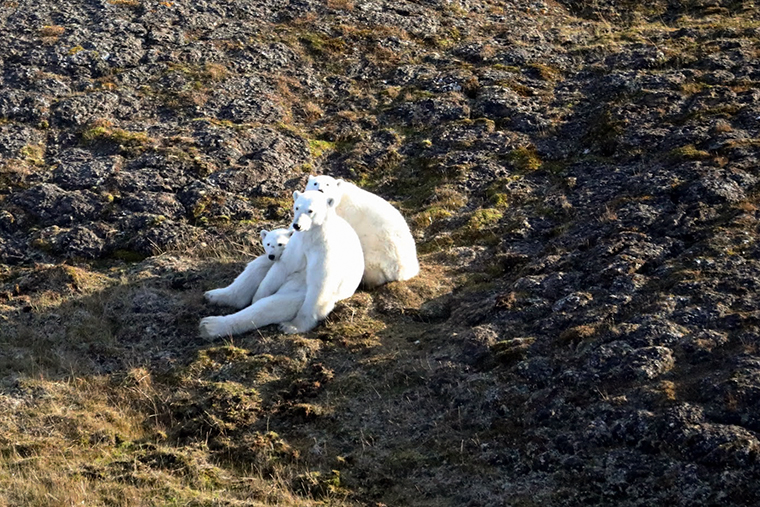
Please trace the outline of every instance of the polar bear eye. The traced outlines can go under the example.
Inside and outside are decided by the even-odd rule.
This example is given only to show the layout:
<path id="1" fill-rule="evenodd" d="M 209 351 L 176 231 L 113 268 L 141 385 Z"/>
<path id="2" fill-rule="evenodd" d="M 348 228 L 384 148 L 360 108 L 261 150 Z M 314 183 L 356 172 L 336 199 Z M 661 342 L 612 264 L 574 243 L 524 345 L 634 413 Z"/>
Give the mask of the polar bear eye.
<path id="1" fill-rule="evenodd" d="M 280 246 L 280 247 L 284 245 L 282 243 L 278 243 L 277 247 L 278 246 Z"/>
<path id="2" fill-rule="evenodd" d="M 272 245 L 269 243 L 267 243 L 266 246 L 268 246 L 268 247 Z"/>

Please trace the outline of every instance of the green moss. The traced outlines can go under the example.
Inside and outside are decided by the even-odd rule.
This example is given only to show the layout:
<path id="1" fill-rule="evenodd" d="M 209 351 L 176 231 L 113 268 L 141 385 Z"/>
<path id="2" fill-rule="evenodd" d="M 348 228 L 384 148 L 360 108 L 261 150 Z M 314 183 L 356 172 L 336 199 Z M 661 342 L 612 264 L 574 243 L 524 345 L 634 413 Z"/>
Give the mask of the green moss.
<path id="1" fill-rule="evenodd" d="M 140 151 L 147 149 L 149 145 L 155 143 L 155 140 L 151 138 L 144 132 L 131 132 L 120 128 L 112 127 L 108 124 L 96 125 L 82 132 L 81 137 L 82 141 L 86 144 L 92 144 L 98 142 L 106 142 L 115 144 L 125 148 Z"/>
<path id="2" fill-rule="evenodd" d="M 455 27 L 451 27 L 444 31 L 443 30 L 436 36 L 425 39 L 427 43 L 438 49 L 444 50 L 449 49 L 462 39 L 461 32 Z"/>
<path id="3" fill-rule="evenodd" d="M 537 170 L 541 167 L 542 163 L 534 147 L 520 147 L 511 151 L 507 156 L 508 161 L 514 165 L 516 169 L 525 172 L 531 172 Z"/>
<path id="4" fill-rule="evenodd" d="M 560 79 L 561 73 L 559 69 L 543 64 L 538 63 L 528 64 L 528 68 L 534 71 L 539 77 L 541 79 L 545 81 L 556 81 Z"/>
<path id="5" fill-rule="evenodd" d="M 451 217 L 452 215 L 451 211 L 439 206 L 433 206 L 414 217 L 414 224 L 419 228 L 425 228 L 439 220 Z"/>
<path id="6" fill-rule="evenodd" d="M 151 218 L 149 222 L 149 226 L 154 227 L 158 226 L 159 225 L 167 220 L 167 217 L 163 215 L 156 215 Z"/>
<path id="7" fill-rule="evenodd" d="M 295 478 L 294 485 L 296 490 L 300 493 L 317 499 L 337 495 L 341 495 L 345 496 L 347 492 L 341 484 L 340 471 L 336 470 L 331 470 L 330 474 L 323 474 L 318 471 L 309 471 L 299 475 Z"/>
<path id="8" fill-rule="evenodd" d="M 490 245 L 497 244 L 503 234 L 505 227 L 500 225 L 503 215 L 503 211 L 495 208 L 478 209 L 472 213 L 466 224 L 449 235 L 440 235 L 420 245 L 419 252 L 428 253 L 435 251 L 444 250 L 456 245 L 471 245 L 475 244 Z"/>
<path id="9" fill-rule="evenodd" d="M 322 157 L 326 151 L 334 151 L 336 147 L 336 143 L 328 141 L 322 140 L 311 139 L 309 142 L 309 146 L 310 152 L 312 157 L 316 159 Z"/>
<path id="10" fill-rule="evenodd" d="M 703 160 L 711 158 L 711 154 L 707 151 L 697 149 L 692 143 L 672 150 L 669 153 L 669 157 L 675 160 Z"/>
<path id="11" fill-rule="evenodd" d="M 265 214 L 268 219 L 275 219 L 280 220 L 289 219 L 293 205 L 292 196 L 280 197 L 268 197 L 262 196 L 260 197 L 255 197 L 251 199 L 251 204 L 257 209 L 265 211 Z"/>
<path id="12" fill-rule="evenodd" d="M 298 40 L 300 42 L 311 52 L 317 55 L 326 56 L 342 53 L 346 49 L 346 44 L 342 39 L 330 37 L 321 33 L 315 32 L 304 32 L 299 35 Z"/>
<path id="13" fill-rule="evenodd" d="M 433 191 L 433 201 L 430 206 L 420 213 L 414 216 L 413 221 L 418 228 L 425 228 L 439 220 L 451 217 L 455 211 L 461 208 L 467 204 L 467 198 L 451 185 L 444 185 L 436 187 Z"/>
<path id="14" fill-rule="evenodd" d="M 510 178 L 503 178 L 496 181 L 490 185 L 486 190 L 486 196 L 493 206 L 498 209 L 506 209 L 509 205 L 509 194 L 507 191 L 507 184 L 517 178 L 512 177 Z"/>
<path id="15" fill-rule="evenodd" d="M 131 132 L 121 129 L 115 128 L 110 135 L 110 139 L 116 143 L 128 146 L 141 146 L 149 144 L 153 141 L 145 132 Z"/>
<path id="16" fill-rule="evenodd" d="M 40 143 L 37 144 L 24 146 L 19 152 L 19 155 L 26 161 L 31 164 L 39 167 L 44 166 L 45 162 L 44 158 L 45 152 L 45 146 Z"/>
<path id="17" fill-rule="evenodd" d="M 494 225 L 502 219 L 503 213 L 501 210 L 493 208 L 489 208 L 485 209 L 479 209 L 473 213 L 468 221 L 467 226 L 470 230 L 477 231 Z"/>

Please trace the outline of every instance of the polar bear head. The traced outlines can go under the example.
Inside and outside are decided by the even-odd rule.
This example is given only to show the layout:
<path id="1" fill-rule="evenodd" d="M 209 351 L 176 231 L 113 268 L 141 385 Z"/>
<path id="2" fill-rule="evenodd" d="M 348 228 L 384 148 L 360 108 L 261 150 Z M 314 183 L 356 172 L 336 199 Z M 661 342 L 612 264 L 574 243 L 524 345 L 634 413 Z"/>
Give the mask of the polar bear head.
<path id="1" fill-rule="evenodd" d="M 335 213 L 336 199 L 322 192 L 313 190 L 308 190 L 302 193 L 295 190 L 293 195 L 294 201 L 294 218 L 291 226 L 297 231 L 305 232 L 315 226 L 321 226 L 330 213 Z"/>
<path id="2" fill-rule="evenodd" d="M 260 233 L 262 244 L 265 250 L 265 254 L 270 260 L 275 261 L 279 260 L 287 244 L 294 232 L 292 229 L 279 228 L 271 231 L 263 230 Z"/>
<path id="3" fill-rule="evenodd" d="M 314 176 L 310 174 L 306 187 L 306 191 L 315 190 L 329 195 L 335 198 L 339 201 L 344 189 L 343 185 L 345 181 L 341 179 L 336 179 L 330 176 L 324 175 Z"/>

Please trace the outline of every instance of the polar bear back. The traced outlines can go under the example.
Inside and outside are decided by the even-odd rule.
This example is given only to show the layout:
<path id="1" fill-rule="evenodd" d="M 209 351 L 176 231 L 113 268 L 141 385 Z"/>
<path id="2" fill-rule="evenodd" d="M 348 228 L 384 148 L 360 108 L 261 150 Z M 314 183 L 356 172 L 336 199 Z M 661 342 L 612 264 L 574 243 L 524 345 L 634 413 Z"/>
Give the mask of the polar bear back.
<path id="1" fill-rule="evenodd" d="M 402 214 L 386 200 L 351 183 L 343 181 L 340 186 L 342 193 L 337 210 L 338 215 L 344 218 L 356 232 L 360 240 L 365 259 L 365 272 L 364 283 L 370 287 L 396 280 L 406 280 L 417 275 L 419 270 L 415 243 L 408 226 Z"/>

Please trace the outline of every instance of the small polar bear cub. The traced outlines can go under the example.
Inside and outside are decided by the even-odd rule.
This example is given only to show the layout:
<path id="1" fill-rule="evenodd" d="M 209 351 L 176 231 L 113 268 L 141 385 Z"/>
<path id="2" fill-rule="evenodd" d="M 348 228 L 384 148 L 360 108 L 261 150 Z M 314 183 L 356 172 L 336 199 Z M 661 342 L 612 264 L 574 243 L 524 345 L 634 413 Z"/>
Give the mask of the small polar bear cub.
<path id="1" fill-rule="evenodd" d="M 306 332 L 312 329 L 333 310 L 336 302 L 349 297 L 354 294 L 360 283 L 364 272 L 364 263 L 360 240 L 352 227 L 336 213 L 337 199 L 318 191 L 307 191 L 303 193 L 297 191 L 293 193 L 294 201 L 294 218 L 292 224 L 301 243 L 300 247 L 306 259 L 306 294 L 302 305 L 292 321 L 282 323 L 280 327 L 282 331 L 289 334 Z"/>
<path id="2" fill-rule="evenodd" d="M 410 279 L 419 273 L 419 265 L 416 252 L 416 246 L 406 221 L 398 210 L 384 199 L 349 182 L 324 175 L 309 177 L 305 190 L 317 190 L 336 199 L 339 203 L 336 209 L 338 215 L 346 220 L 353 228 L 359 237 L 364 254 L 365 271 L 363 277 L 363 283 L 369 288 L 381 285 L 391 281 Z"/>
<path id="3" fill-rule="evenodd" d="M 200 334 L 206 338 L 213 338 L 234 335 L 272 324 L 276 324 L 292 320 L 302 306 L 306 295 L 305 257 L 298 236 L 291 238 L 293 230 L 279 229 L 262 235 L 264 246 L 267 253 L 249 264 L 245 271 L 233 283 L 244 291 L 243 299 L 247 298 L 251 305 L 231 315 L 206 317 L 200 321 Z M 263 259 L 269 262 L 270 266 L 266 272 L 245 277 L 246 273 L 253 264 Z"/>
<path id="4" fill-rule="evenodd" d="M 235 308 L 243 308 L 251 304 L 254 294 L 275 262 L 279 260 L 293 234 L 293 230 L 281 228 L 270 231 L 262 230 L 260 234 L 265 253 L 249 263 L 241 274 L 227 287 L 208 291 L 203 295 L 207 301 L 213 304 L 231 306 Z"/>

